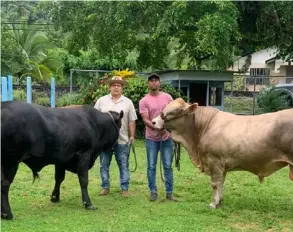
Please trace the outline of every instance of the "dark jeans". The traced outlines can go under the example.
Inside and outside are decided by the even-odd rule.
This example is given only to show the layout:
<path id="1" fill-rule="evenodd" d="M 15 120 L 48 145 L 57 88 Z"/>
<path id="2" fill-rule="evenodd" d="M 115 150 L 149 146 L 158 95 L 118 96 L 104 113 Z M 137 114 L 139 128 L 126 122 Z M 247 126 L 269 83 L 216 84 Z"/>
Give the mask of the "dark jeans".
<path id="1" fill-rule="evenodd" d="M 127 144 L 119 144 L 115 146 L 114 151 L 116 161 L 119 168 L 120 174 L 120 185 L 122 190 L 128 190 L 130 177 L 129 168 L 129 145 Z M 102 180 L 102 188 L 108 189 L 110 188 L 109 173 L 109 169 L 111 162 L 113 154 L 113 151 L 109 150 L 110 151 L 105 151 L 101 152 L 100 157 L 100 173 Z"/>
<path id="2" fill-rule="evenodd" d="M 173 177 L 172 162 L 173 142 L 171 138 L 170 139 L 163 141 L 154 141 L 147 139 L 146 140 L 147 162 L 147 172 L 148 182 L 149 188 L 151 192 L 157 192 L 156 179 L 156 171 L 158 152 L 160 151 L 161 155 L 161 158 L 163 166 L 165 182 L 165 185 L 166 193 L 172 193 L 173 191 Z"/>

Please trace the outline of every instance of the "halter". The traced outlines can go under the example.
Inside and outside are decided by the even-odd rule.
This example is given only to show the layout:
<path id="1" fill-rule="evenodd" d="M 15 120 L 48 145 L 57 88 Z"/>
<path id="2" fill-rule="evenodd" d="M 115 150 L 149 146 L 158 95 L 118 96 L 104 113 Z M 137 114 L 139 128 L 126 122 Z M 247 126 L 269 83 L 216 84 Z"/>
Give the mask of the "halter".
<path id="1" fill-rule="evenodd" d="M 165 117 L 163 112 L 162 111 L 160 115 L 161 118 L 164 122 L 165 123 L 169 121 L 183 117 L 183 116 L 188 114 L 184 113 L 183 114 L 176 117 L 173 117 L 170 119 L 168 121 L 166 115 Z"/>

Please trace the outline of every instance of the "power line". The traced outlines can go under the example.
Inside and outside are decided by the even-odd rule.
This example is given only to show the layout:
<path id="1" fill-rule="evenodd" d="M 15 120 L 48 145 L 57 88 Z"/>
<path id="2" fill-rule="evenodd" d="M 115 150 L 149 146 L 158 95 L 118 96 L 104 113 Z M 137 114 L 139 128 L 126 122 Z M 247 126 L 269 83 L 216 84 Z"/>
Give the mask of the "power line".
<path id="1" fill-rule="evenodd" d="M 36 25 L 50 25 L 48 26 L 53 25 L 55 24 L 50 23 L 25 23 L 11 22 L 1 22 L 1 24 L 10 24 L 25 25 L 29 25 L 27 26 Z"/>
<path id="2" fill-rule="evenodd" d="M 55 31 L 57 30 L 52 30 L 38 29 L 27 29 L 15 28 L 13 29 L 2 29 L 2 31 L 15 30 L 32 31 Z"/>

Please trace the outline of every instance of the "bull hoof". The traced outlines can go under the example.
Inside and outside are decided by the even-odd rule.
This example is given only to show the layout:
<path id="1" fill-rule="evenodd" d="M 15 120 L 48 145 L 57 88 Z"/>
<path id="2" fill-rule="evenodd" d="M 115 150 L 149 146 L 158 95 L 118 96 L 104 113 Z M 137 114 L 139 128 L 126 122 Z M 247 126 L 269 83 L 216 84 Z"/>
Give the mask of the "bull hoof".
<path id="1" fill-rule="evenodd" d="M 217 207 L 214 203 L 210 203 L 212 204 L 209 204 L 209 209 L 216 209 Z"/>
<path id="2" fill-rule="evenodd" d="M 91 206 L 87 206 L 86 209 L 89 210 L 97 210 L 97 208 L 92 205 Z"/>
<path id="3" fill-rule="evenodd" d="M 55 203 L 59 203 L 60 202 L 60 198 L 56 196 L 51 196 L 51 200 L 50 198 L 51 202 Z"/>
<path id="4" fill-rule="evenodd" d="M 12 220 L 13 219 L 13 215 L 12 214 L 2 213 L 1 214 L 1 219 L 10 220 Z"/>

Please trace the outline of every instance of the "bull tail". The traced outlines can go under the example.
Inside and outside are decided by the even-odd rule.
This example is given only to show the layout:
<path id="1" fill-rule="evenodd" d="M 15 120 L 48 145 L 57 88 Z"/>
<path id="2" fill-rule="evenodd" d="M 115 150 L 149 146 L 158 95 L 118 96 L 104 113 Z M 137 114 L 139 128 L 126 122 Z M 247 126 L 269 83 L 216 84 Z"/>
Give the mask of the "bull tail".
<path id="1" fill-rule="evenodd" d="M 37 178 L 38 179 L 39 179 L 39 175 L 37 170 L 33 167 L 34 166 L 29 163 L 24 161 L 24 162 L 26 165 L 27 166 L 31 169 L 33 176 L 33 184 Z"/>
<path id="2" fill-rule="evenodd" d="M 289 164 L 289 177 L 293 182 L 293 166 Z"/>
<path id="3" fill-rule="evenodd" d="M 33 184 L 37 178 L 38 179 L 39 179 L 39 175 L 38 172 L 34 171 L 36 170 L 31 169 L 33 174 Z"/>

